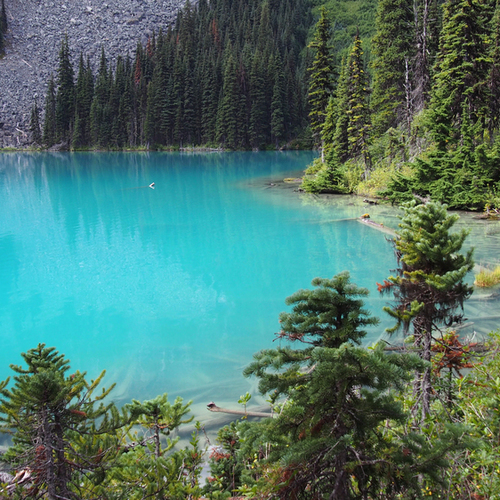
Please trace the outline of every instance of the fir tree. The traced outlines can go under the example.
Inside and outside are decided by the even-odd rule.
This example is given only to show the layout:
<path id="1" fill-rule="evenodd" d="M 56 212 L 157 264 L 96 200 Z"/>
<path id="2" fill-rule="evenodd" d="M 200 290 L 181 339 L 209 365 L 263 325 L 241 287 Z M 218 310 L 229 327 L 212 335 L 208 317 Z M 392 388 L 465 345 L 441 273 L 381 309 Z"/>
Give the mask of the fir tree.
<path id="1" fill-rule="evenodd" d="M 105 55 L 104 48 L 102 48 L 101 55 L 100 64 L 95 85 L 93 98 L 90 115 L 90 124 L 92 140 L 92 144 L 98 146 L 105 147 L 109 146 L 110 142 L 112 125 L 112 117 L 110 107 L 110 97 L 112 78 L 112 72 L 108 70 L 107 60 Z"/>
<path id="2" fill-rule="evenodd" d="M 373 124 L 375 134 L 380 135 L 391 127 L 396 127 L 411 111 L 406 98 L 408 94 L 405 85 L 408 80 L 407 76 L 413 57 L 413 17 L 408 3 L 404 0 L 381 0 L 378 4 L 376 23 L 377 32 L 372 41 L 372 48 L 374 59 L 372 64 L 374 71 L 373 93 L 371 103 L 373 111 Z"/>
<path id="3" fill-rule="evenodd" d="M 496 130 L 497 132 L 500 121 L 500 35 L 500 5 L 497 0 L 495 7 L 494 15 L 492 16 L 491 27 L 491 41 L 490 54 L 491 64 L 488 76 L 488 86 L 490 94 L 488 120 L 487 124 L 490 135 L 490 141 L 493 137 Z"/>
<path id="4" fill-rule="evenodd" d="M 369 134 L 371 126 L 368 105 L 368 97 L 369 93 L 368 84 L 368 79 L 364 70 L 364 63 L 362 45 L 361 40 L 357 34 L 347 62 L 347 92 L 348 98 L 347 109 L 348 127 L 347 125 L 348 147 L 348 153 L 349 157 L 354 158 L 358 156 L 362 156 L 365 167 L 365 176 L 371 167 L 371 162 L 368 150 L 369 140 Z"/>
<path id="5" fill-rule="evenodd" d="M 134 400 L 126 406 L 130 422 L 137 431 L 133 437 L 134 441 L 130 450 L 120 456 L 109 482 L 106 483 L 103 493 L 107 498 L 111 491 L 115 498 L 128 498 L 132 499 L 149 498 L 168 499 L 200 498 L 199 479 L 203 454 L 199 447 L 198 432 L 199 427 L 193 432 L 189 447 L 174 452 L 174 448 L 180 437 L 171 438 L 180 426 L 193 421 L 193 416 L 188 417 L 191 402 L 185 403 L 178 397 L 173 404 L 168 401 L 167 393 L 150 400 L 141 402 Z"/>
<path id="6" fill-rule="evenodd" d="M 52 147 L 56 142 L 56 92 L 54 79 L 52 75 L 48 84 L 45 106 L 45 115 L 43 133 L 43 142 L 46 147 Z"/>
<path id="7" fill-rule="evenodd" d="M 91 439 L 112 432 L 123 423 L 114 405 L 101 403 L 113 387 L 103 391 L 97 396 L 93 395 L 104 376 L 104 371 L 95 381 L 87 382 L 85 374 L 78 371 L 69 376 L 69 361 L 53 348 L 46 348 L 44 344 L 21 355 L 27 367 L 10 365 L 15 374 L 13 387 L 6 388 L 8 380 L 3 383 L 3 388 L 0 392 L 0 414 L 1 430 L 12 434 L 13 444 L 3 458 L 18 468 L 29 471 L 31 476 L 25 492 L 30 498 L 46 497 L 50 500 L 81 498 L 80 487 L 80 473 L 101 475 L 106 466 L 107 453 L 116 453 L 117 442 L 113 441 L 113 447 L 105 448 L 107 441 L 104 437 L 98 445 Z M 85 440 L 85 451 L 77 445 L 79 437 Z"/>
<path id="8" fill-rule="evenodd" d="M 330 47 L 331 29 L 327 15 L 327 11 L 323 8 L 320 14 L 320 18 L 317 24 L 313 40 L 309 45 L 315 52 L 315 56 L 311 68 L 309 68 L 310 75 L 309 92 L 309 102 L 310 108 L 309 117 L 312 131 L 317 145 L 320 144 L 322 128 L 325 120 L 325 114 L 329 99 L 332 93 L 334 86 L 334 63 Z"/>
<path id="9" fill-rule="evenodd" d="M 74 78 L 73 68 L 71 62 L 67 34 L 61 44 L 59 55 L 59 65 L 57 75 L 56 112 L 56 130 L 57 140 L 63 142 L 68 142 L 71 137 L 73 127 L 75 103 Z"/>
<path id="10" fill-rule="evenodd" d="M 268 109 L 266 95 L 266 84 L 267 78 L 264 54 L 257 49 L 253 57 L 250 75 L 250 95 L 251 103 L 249 131 L 251 144 L 253 148 L 258 148 L 265 144 L 266 136 L 266 122 L 268 122 Z"/>
<path id="11" fill-rule="evenodd" d="M 238 144 L 238 137 L 237 122 L 239 98 L 239 86 L 236 69 L 236 62 L 229 48 L 223 79 L 223 84 L 222 95 L 218 111 L 217 120 L 217 141 L 229 148 L 237 148 Z"/>
<path id="12" fill-rule="evenodd" d="M 39 118 L 39 114 L 40 112 L 38 106 L 36 99 L 32 108 L 30 120 L 30 138 L 32 143 L 38 146 L 42 144 L 42 139 L 41 128 Z"/>
<path id="13" fill-rule="evenodd" d="M 411 327 L 415 346 L 425 361 L 430 361 L 432 344 L 435 334 L 443 334 L 441 327 L 450 327 L 462 321 L 463 315 L 463 304 L 472 292 L 472 288 L 465 283 L 466 274 L 473 269 L 472 250 L 468 251 L 465 255 L 460 253 L 467 234 L 465 230 L 453 233 L 449 232 L 458 219 L 458 215 L 447 215 L 446 206 L 434 201 L 424 205 L 413 202 L 404 205 L 404 215 L 401 220 L 394 242 L 395 251 L 399 266 L 396 276 L 390 276 L 384 285 L 378 286 L 381 292 L 393 292 L 396 300 L 396 306 L 383 308 L 397 321 L 395 326 L 387 331 L 392 333 L 402 328 L 405 333 L 409 333 Z M 416 391 L 421 399 L 422 419 L 429 415 L 432 393 L 430 366 L 416 382 Z"/>
<path id="14" fill-rule="evenodd" d="M 434 459 L 431 467 L 423 457 L 429 458 L 431 448 L 409 434 L 403 441 L 376 428 L 382 424 L 389 425 L 390 420 L 402 424 L 406 417 L 391 388 L 401 388 L 409 378 L 408 368 L 422 367 L 422 363 L 413 356 L 385 355 L 381 344 L 371 350 L 358 347 L 366 334 L 365 328 L 378 322 L 363 309 L 362 298 L 369 292 L 351 283 L 348 272 L 344 272 L 330 280 L 317 278 L 313 280 L 314 290 L 300 290 L 286 300 L 293 312 L 280 314 L 281 331 L 277 336 L 287 342 L 289 346 L 265 350 L 254 355 L 254 361 L 244 372 L 245 376 L 254 375 L 259 378 L 259 389 L 264 394 L 271 392 L 271 401 L 276 402 L 281 395 L 286 397 L 278 415 L 261 423 L 244 425 L 241 432 L 245 448 L 266 447 L 269 454 L 264 491 L 272 492 L 273 498 L 285 499 L 296 498 L 333 498 L 343 500 L 358 498 L 395 498 L 398 493 L 418 495 L 421 487 L 416 476 L 437 475 L 443 460 Z M 295 349 L 295 343 L 304 347 Z"/>
<path id="15" fill-rule="evenodd" d="M 459 142 L 462 113 L 464 100 L 468 102 L 467 111 L 473 125 L 480 121 L 484 123 L 488 111 L 489 95 L 487 82 L 490 65 L 488 50 L 489 23 L 491 18 L 490 3 L 486 0 L 449 0 L 444 4 L 443 25 L 431 99 L 430 127 L 437 145 L 442 151 Z"/>
<path id="16" fill-rule="evenodd" d="M 72 148 L 78 148 L 83 146 L 87 146 L 91 144 L 90 122 L 90 112 L 93 98 L 94 84 L 94 80 L 89 59 L 85 65 L 83 54 L 80 54 L 78 75 L 75 90 L 75 120 L 72 143 Z"/>
<path id="17" fill-rule="evenodd" d="M 283 86 L 284 76 L 281 68 L 282 66 L 280 59 L 278 59 L 276 64 L 273 90 L 271 106 L 271 133 L 275 141 L 275 146 L 278 148 L 280 142 L 284 139 L 285 133 L 285 115 L 284 90 Z"/>

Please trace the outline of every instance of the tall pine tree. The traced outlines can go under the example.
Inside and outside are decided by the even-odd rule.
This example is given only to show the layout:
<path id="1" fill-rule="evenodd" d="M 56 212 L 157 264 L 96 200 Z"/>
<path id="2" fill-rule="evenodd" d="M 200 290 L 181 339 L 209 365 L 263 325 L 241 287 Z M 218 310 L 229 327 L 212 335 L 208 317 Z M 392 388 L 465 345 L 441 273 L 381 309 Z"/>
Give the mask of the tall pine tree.
<path id="1" fill-rule="evenodd" d="M 70 52 L 67 34 L 61 44 L 59 55 L 59 63 L 57 75 L 56 111 L 56 133 L 57 141 L 65 143 L 69 143 L 72 135 L 74 119 L 75 101 L 74 74 L 70 56 Z"/>
<path id="2" fill-rule="evenodd" d="M 321 143 L 321 135 L 322 129 L 325 119 L 326 110 L 329 100 L 334 88 L 335 76 L 334 63 L 330 45 L 331 35 L 331 27 L 326 9 L 322 8 L 313 39 L 309 45 L 315 52 L 313 63 L 309 70 L 310 74 L 309 91 L 309 104 L 310 108 L 309 115 L 310 123 L 315 142 L 319 146 Z"/>
<path id="3" fill-rule="evenodd" d="M 408 2 L 404 0 L 380 0 L 377 11 L 376 24 L 377 31 L 372 41 L 372 51 L 374 58 L 372 65 L 374 71 L 373 92 L 371 103 L 373 111 L 373 127 L 376 135 L 381 135 L 391 127 L 395 127 L 406 118 L 411 111 L 407 98 L 408 92 L 407 84 L 414 52 L 413 35 L 413 17 Z"/>

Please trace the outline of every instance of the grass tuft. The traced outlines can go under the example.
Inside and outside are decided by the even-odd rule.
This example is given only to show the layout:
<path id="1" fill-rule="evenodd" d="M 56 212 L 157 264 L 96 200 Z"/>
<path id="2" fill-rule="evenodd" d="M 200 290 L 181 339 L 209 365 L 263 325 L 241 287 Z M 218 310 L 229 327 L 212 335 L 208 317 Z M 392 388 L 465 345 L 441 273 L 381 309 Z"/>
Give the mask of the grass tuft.
<path id="1" fill-rule="evenodd" d="M 494 286 L 500 283 L 500 266 L 496 266 L 495 269 L 483 268 L 480 271 L 475 277 L 474 285 L 480 287 L 485 287 L 485 288 Z"/>

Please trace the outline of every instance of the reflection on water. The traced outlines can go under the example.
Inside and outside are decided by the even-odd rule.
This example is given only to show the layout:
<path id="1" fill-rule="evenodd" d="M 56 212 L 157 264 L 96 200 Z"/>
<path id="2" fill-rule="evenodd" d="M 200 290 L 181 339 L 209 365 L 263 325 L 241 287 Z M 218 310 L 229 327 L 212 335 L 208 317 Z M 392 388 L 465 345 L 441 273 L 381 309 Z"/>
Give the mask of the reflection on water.
<path id="1" fill-rule="evenodd" d="M 3 348 L 0 354 L 0 379 L 9 375 L 8 364 L 20 362 L 19 354 L 45 341 L 67 355 L 73 368 L 83 369 L 93 377 L 106 368 L 108 383 L 116 381 L 115 398 L 119 401 L 148 398 L 164 392 L 192 399 L 204 419 L 203 407 L 210 399 L 231 406 L 247 390 L 255 394 L 255 381 L 242 379 L 241 371 L 258 349 L 272 347 L 279 313 L 285 309 L 284 299 L 299 288 L 308 287 L 315 276 L 328 277 L 348 269 L 354 282 L 371 290 L 366 306 L 383 321 L 370 331 L 369 341 L 375 341 L 392 322 L 381 312 L 388 299 L 377 294 L 376 287 L 396 265 L 387 233 L 359 222 L 359 216 L 368 211 L 372 219 L 391 229 L 397 228 L 399 211 L 389 206 L 363 204 L 360 198 L 340 196 L 315 196 L 294 192 L 295 184 L 282 184 L 281 179 L 297 175 L 314 157 L 309 152 L 282 153 L 168 154 L 157 153 L 5 154 L 0 157 L 0 332 Z M 498 263 L 499 223 L 476 221 L 464 214 L 459 224 L 473 227 L 468 243 L 476 245 L 476 261 L 483 264 Z M 498 297 L 490 291 L 475 294 L 467 305 L 467 334 L 484 333 L 498 326 Z"/>

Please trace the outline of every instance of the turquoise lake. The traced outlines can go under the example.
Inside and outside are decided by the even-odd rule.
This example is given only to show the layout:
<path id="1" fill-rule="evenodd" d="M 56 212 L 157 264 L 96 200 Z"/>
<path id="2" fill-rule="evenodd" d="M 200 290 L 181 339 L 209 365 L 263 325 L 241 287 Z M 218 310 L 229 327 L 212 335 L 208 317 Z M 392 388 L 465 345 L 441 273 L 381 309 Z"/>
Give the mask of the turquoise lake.
<path id="1" fill-rule="evenodd" d="M 247 152 L 243 153 L 2 153 L 0 159 L 0 380 L 11 374 L 9 363 L 21 364 L 20 354 L 42 342 L 55 347 L 70 359 L 72 369 L 86 370 L 90 379 L 106 369 L 105 385 L 117 382 L 112 396 L 118 403 L 151 398 L 162 392 L 192 400 L 197 419 L 208 418 L 204 406 L 213 399 L 219 406 L 237 408 L 238 397 L 248 391 L 254 396 L 251 405 L 264 402 L 257 394 L 256 381 L 240 375 L 255 351 L 276 346 L 273 334 L 279 330 L 278 316 L 285 308 L 284 299 L 300 288 L 308 288 L 313 277 L 329 277 L 348 269 L 354 282 L 371 290 L 365 306 L 382 322 L 370 331 L 367 343 L 376 341 L 392 323 L 382 309 L 390 299 L 379 295 L 375 284 L 390 275 L 396 264 L 388 234 L 356 219 L 365 212 L 386 227 L 396 228 L 398 211 L 388 206 L 370 206 L 355 197 L 315 196 L 296 192 L 297 184 L 282 182 L 284 178 L 298 176 L 313 159 L 312 152 Z M 490 291 L 477 293 L 467 306 L 468 336 L 498 328 L 499 298 Z M 476 222 L 467 244 L 478 245 L 476 261 L 487 264 L 498 262 L 499 223 Z M 465 214 L 459 225 L 471 225 L 472 218 Z"/>

